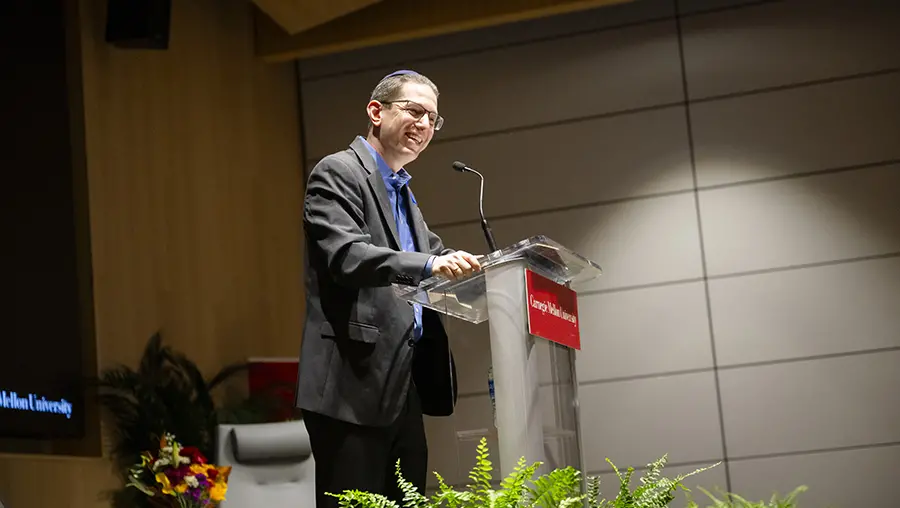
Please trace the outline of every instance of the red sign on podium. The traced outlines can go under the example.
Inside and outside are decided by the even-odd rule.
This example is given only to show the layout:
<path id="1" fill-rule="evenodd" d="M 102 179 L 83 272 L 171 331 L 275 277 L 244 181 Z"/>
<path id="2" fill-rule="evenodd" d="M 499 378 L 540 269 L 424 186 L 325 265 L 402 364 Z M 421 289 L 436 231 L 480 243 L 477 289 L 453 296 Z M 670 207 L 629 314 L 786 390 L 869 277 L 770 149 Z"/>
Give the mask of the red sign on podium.
<path id="1" fill-rule="evenodd" d="M 534 272 L 526 269 L 526 296 L 528 323 L 528 330 L 530 334 L 552 341 L 573 349 L 580 350 L 580 340 L 576 292 Z"/>

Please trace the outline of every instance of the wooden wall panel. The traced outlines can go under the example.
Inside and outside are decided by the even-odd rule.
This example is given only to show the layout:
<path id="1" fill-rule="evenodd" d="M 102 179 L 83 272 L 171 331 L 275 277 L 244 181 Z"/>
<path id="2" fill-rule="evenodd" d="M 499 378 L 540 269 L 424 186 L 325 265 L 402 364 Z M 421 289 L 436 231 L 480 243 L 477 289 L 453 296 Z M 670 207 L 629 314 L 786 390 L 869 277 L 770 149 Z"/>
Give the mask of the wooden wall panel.
<path id="1" fill-rule="evenodd" d="M 78 1 L 83 83 L 85 152 L 90 210 L 98 363 L 101 368 L 120 362 L 134 364 L 150 334 L 161 328 L 165 340 L 194 358 L 210 374 L 224 364 L 250 356 L 295 356 L 298 352 L 303 317 L 301 208 L 303 192 L 295 68 L 290 64 L 269 65 L 254 57 L 252 7 L 246 0 L 193 0 L 173 3 L 170 50 L 157 52 L 120 50 L 103 42 L 106 1 Z M 108 460 L 99 458 L 45 457 L 0 454 L 0 499 L 14 508 L 58 506 L 88 508 L 107 506 L 98 493 L 116 484 Z"/>

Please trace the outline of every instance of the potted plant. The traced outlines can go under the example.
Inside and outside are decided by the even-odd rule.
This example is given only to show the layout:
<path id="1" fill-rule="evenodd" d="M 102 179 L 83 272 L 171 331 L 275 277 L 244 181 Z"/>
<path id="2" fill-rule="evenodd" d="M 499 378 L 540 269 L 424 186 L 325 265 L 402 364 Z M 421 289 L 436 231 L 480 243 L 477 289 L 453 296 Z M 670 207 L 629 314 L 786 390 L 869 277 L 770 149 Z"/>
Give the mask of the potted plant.
<path id="1" fill-rule="evenodd" d="M 611 500 L 601 498 L 600 477 L 588 477 L 583 491 L 581 473 L 572 467 L 559 468 L 534 478 L 540 462 L 528 465 L 522 456 L 513 472 L 501 482 L 498 490 L 492 487 L 492 469 L 486 439 L 482 438 L 477 448 L 476 462 L 468 477 L 472 482 L 466 490 L 458 491 L 448 486 L 439 474 L 435 472 L 439 485 L 437 492 L 428 498 L 422 494 L 410 483 L 403 478 L 398 462 L 396 469 L 398 484 L 404 494 L 403 508 L 437 508 L 445 505 L 450 508 L 486 507 L 497 508 L 570 508 L 582 505 L 592 508 L 663 508 L 673 500 L 677 488 L 687 489 L 682 484 L 683 480 L 718 465 L 712 465 L 672 479 L 663 477 L 661 473 L 667 461 L 666 456 L 648 465 L 648 470 L 640 480 L 641 485 L 632 490 L 630 485 L 634 472 L 633 467 L 622 472 L 608 459 L 619 479 L 619 486 L 615 497 Z M 352 490 L 328 495 L 338 498 L 341 508 L 401 508 L 397 503 L 379 494 Z"/>
<path id="2" fill-rule="evenodd" d="M 105 414 L 111 436 L 111 457 L 116 471 L 124 483 L 129 482 L 129 472 L 133 465 L 141 463 L 143 454 L 158 447 L 161 439 L 170 434 L 177 436 L 184 445 L 192 447 L 205 457 L 214 457 L 217 425 L 224 420 L 233 423 L 253 423 L 266 420 L 273 412 L 272 400 L 263 395 L 239 399 L 230 406 L 217 407 L 212 391 L 248 367 L 244 362 L 226 366 L 208 380 L 204 378 L 197 365 L 183 354 L 162 343 L 161 333 L 156 333 L 148 340 L 137 368 L 119 365 L 104 370 L 96 381 L 99 400 Z M 111 492 L 111 501 L 114 508 L 128 508 L 150 506 L 150 500 L 136 489 L 125 487 Z"/>
<path id="3" fill-rule="evenodd" d="M 527 465 L 524 457 L 520 458 L 513 472 L 500 482 L 498 490 L 493 487 L 492 470 L 486 439 L 482 438 L 478 446 L 475 464 L 468 477 L 473 482 L 464 490 L 456 490 L 448 486 L 439 473 L 434 473 L 438 481 L 438 490 L 428 498 L 422 494 L 410 483 L 403 478 L 398 462 L 395 472 L 400 489 L 404 493 L 403 508 L 539 508 L 573 508 L 579 506 L 590 508 L 664 508 L 674 500 L 677 488 L 688 492 L 689 508 L 701 508 L 690 499 L 689 490 L 683 483 L 685 479 L 719 465 L 718 463 L 672 478 L 663 477 L 662 471 L 668 461 L 666 455 L 648 465 L 636 488 L 630 487 L 635 470 L 631 467 L 622 473 L 611 460 L 607 459 L 618 477 L 619 483 L 614 497 L 607 499 L 601 497 L 600 477 L 588 476 L 583 487 L 581 473 L 572 467 L 559 468 L 534 478 L 540 462 Z M 382 495 L 349 489 L 341 493 L 328 493 L 338 499 L 341 508 L 401 508 L 398 504 Z M 782 500 L 776 494 L 769 503 L 751 503 L 734 494 L 726 494 L 726 501 L 720 501 L 701 488 L 716 504 L 709 508 L 796 508 L 795 497 L 807 488 L 802 485 Z"/>

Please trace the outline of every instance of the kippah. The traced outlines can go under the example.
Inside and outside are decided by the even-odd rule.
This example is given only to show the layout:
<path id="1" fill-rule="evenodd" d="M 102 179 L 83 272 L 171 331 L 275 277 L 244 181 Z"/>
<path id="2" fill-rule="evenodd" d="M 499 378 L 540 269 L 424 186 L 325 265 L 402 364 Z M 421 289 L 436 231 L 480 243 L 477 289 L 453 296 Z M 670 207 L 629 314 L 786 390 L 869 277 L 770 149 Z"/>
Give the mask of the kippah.
<path id="1" fill-rule="evenodd" d="M 415 75 L 419 74 L 418 72 L 411 70 L 398 70 L 396 71 L 391 73 L 382 78 L 382 81 L 388 78 L 400 75 Z"/>

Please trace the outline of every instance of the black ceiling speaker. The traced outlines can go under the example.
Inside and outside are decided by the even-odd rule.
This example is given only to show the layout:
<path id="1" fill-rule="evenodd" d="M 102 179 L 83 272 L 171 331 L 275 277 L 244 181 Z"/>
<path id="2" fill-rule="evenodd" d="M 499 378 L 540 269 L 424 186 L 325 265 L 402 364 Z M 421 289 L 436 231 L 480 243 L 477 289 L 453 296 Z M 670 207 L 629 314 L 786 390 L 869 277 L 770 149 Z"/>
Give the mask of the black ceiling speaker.
<path id="1" fill-rule="evenodd" d="M 106 38 L 107 42 L 121 48 L 163 50 L 168 49 L 170 32 L 171 0 L 108 0 L 107 11 Z"/>

